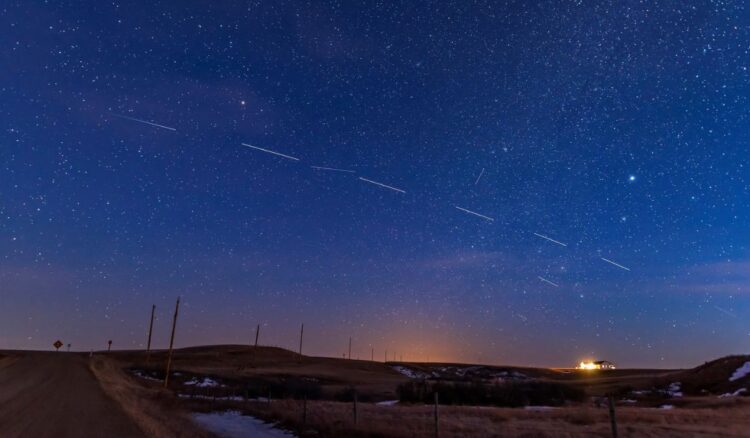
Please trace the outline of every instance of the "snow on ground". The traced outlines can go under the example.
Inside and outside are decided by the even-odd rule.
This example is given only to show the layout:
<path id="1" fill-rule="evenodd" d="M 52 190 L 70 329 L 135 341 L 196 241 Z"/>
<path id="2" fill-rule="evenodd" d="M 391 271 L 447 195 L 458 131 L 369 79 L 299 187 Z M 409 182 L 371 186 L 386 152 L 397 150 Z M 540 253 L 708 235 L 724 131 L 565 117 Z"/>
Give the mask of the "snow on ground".
<path id="1" fill-rule="evenodd" d="M 750 361 L 746 362 L 742 365 L 742 366 L 737 369 L 729 379 L 729 381 L 735 381 L 744 377 L 750 374 Z"/>
<path id="2" fill-rule="evenodd" d="M 132 374 L 138 377 L 146 380 L 157 381 L 162 381 L 162 379 L 158 379 L 150 376 L 139 370 L 134 370 L 133 369 Z"/>
<path id="3" fill-rule="evenodd" d="M 660 406 L 660 410 L 661 409 L 669 410 L 674 409 L 674 406 L 672 405 L 667 404 Z"/>
<path id="4" fill-rule="evenodd" d="M 222 386 L 218 382 L 208 377 L 204 377 L 201 381 L 199 378 L 194 378 L 188 381 L 183 384 L 190 386 L 194 385 L 197 387 L 215 387 Z"/>
<path id="5" fill-rule="evenodd" d="M 675 382 L 670 384 L 666 391 L 671 397 L 681 397 L 683 396 L 683 392 L 681 390 L 681 382 Z"/>
<path id="6" fill-rule="evenodd" d="M 245 399 L 239 396 L 221 396 L 215 397 L 204 395 L 200 395 L 196 394 L 194 395 L 188 394 L 184 394 L 180 393 L 177 397 L 184 398 L 189 398 L 209 400 L 224 401 L 255 401 L 251 399 Z"/>
<path id="7" fill-rule="evenodd" d="M 529 378 L 526 375 L 517 371 L 503 371 L 498 373 L 494 373 L 492 376 L 500 380 L 525 380 Z"/>
<path id="8" fill-rule="evenodd" d="M 393 366 L 392 368 L 396 371 L 410 378 L 415 379 L 425 379 L 431 376 L 422 372 L 416 371 L 406 367 L 402 366 Z"/>
<path id="9" fill-rule="evenodd" d="M 239 411 L 227 411 L 225 412 L 201 413 L 193 413 L 192 418 L 200 425 L 211 432 L 223 438 L 281 438 L 296 437 L 292 433 L 275 428 L 273 424 L 265 423 L 258 419 L 251 416 L 242 415 Z"/>
<path id="10" fill-rule="evenodd" d="M 747 392 L 747 388 L 740 388 L 732 393 L 728 393 L 722 394 L 718 396 L 719 398 L 734 397 L 738 396 L 746 392 Z"/>
<path id="11" fill-rule="evenodd" d="M 399 400 L 386 400 L 388 401 L 382 401 L 375 404 L 378 406 L 393 406 L 399 403 Z"/>

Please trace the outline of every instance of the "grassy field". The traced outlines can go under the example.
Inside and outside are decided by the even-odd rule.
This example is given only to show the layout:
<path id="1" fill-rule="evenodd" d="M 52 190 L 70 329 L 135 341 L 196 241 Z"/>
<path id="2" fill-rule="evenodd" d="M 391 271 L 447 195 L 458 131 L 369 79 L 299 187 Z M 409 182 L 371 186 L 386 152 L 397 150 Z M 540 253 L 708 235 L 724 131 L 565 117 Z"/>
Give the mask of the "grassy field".
<path id="1" fill-rule="evenodd" d="M 239 403 L 235 402 L 215 402 L 194 400 L 185 402 L 189 409 L 200 411 L 223 409 L 238 410 L 262 419 L 278 422 L 284 427 L 295 431 L 302 436 L 351 437 L 434 437 L 434 408 L 430 406 L 380 406 L 364 403 L 358 403 L 358 423 L 354 423 L 352 403 L 320 401 L 307 403 L 307 419 L 303 423 L 303 402 L 292 400 L 274 400 L 270 404 L 262 402 Z M 582 406 L 535 410 L 500 408 L 441 406 L 439 410 L 440 437 L 611 437 L 608 409 Z M 750 418 L 746 414 L 750 405 L 745 400 L 737 400 L 709 409 L 662 409 L 617 407 L 619 436 L 634 437 L 745 437 L 750 426 Z"/>
<path id="2" fill-rule="evenodd" d="M 396 399 L 398 386 L 415 380 L 398 371 L 400 366 L 436 382 L 461 381 L 496 385 L 497 376 L 517 379 L 521 382 L 553 382 L 581 389 L 587 394 L 584 401 L 563 403 L 560 407 L 507 408 L 488 406 L 440 406 L 440 437 L 558 437 L 611 436 L 608 410 L 596 396 L 614 393 L 620 436 L 645 437 L 690 437 L 746 436 L 750 426 L 750 397 L 718 397 L 723 392 L 750 385 L 747 377 L 731 383 L 728 377 L 750 357 L 744 356 L 727 357 L 689 370 L 622 370 L 597 372 L 554 369 L 446 364 L 389 363 L 302 356 L 276 347 L 213 346 L 176 350 L 170 390 L 164 390 L 156 379 L 163 378 L 164 352 L 155 352 L 147 366 L 143 352 L 121 352 L 99 356 L 92 367 L 108 393 L 160 436 L 189 436 L 190 422 L 184 413 L 235 410 L 269 421 L 277 422 L 301 436 L 348 437 L 434 437 L 434 406 L 420 404 L 376 405 L 379 401 Z M 292 391 L 301 383 L 312 382 L 320 391 L 306 401 Z M 272 395 L 272 402 L 267 402 L 264 391 L 253 393 L 259 382 L 276 391 L 287 391 L 284 396 Z M 666 388 L 678 381 L 682 395 L 669 394 Z M 358 396 L 356 425 L 351 391 L 355 388 Z M 190 383 L 208 379 L 214 383 L 204 388 Z M 159 423 L 165 414 L 172 422 Z"/>

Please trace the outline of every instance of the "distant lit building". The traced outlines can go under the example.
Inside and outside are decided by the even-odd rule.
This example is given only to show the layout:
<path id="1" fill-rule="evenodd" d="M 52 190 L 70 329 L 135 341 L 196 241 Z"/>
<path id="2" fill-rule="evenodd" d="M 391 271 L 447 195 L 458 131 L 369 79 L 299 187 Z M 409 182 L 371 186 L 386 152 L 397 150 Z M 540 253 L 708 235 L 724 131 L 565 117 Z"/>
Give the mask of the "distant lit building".
<path id="1" fill-rule="evenodd" d="M 583 361 L 578 364 L 577 369 L 588 370 L 612 370 L 616 368 L 614 364 L 609 361 L 603 360 L 601 361 Z"/>

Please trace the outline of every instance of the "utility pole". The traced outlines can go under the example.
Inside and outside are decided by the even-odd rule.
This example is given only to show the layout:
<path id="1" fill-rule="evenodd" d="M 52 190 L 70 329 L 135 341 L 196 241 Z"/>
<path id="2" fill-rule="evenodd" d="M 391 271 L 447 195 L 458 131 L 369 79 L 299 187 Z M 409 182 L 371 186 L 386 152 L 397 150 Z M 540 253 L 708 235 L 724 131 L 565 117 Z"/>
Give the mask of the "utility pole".
<path id="1" fill-rule="evenodd" d="M 349 337 L 348 358 L 350 361 L 351 359 L 351 351 L 352 339 L 353 338 Z"/>
<path id="2" fill-rule="evenodd" d="M 172 328 L 169 347 L 164 384 L 164 388 L 168 387 L 169 376 L 171 367 L 172 356 L 173 350 L 173 346 L 178 315 L 180 301 L 180 297 L 178 297 L 176 303 L 175 312 L 174 312 Z"/>
<path id="3" fill-rule="evenodd" d="M 374 346 L 371 351 L 371 361 L 375 362 L 374 361 Z"/>
<path id="4" fill-rule="evenodd" d="M 156 306 L 152 304 L 152 308 L 150 322 L 148 335 L 147 346 L 146 364 L 148 364 L 150 359 L 150 350 L 151 346 L 152 334 L 154 318 L 155 310 Z"/>
<path id="5" fill-rule="evenodd" d="M 302 324 L 301 327 L 300 335 L 299 350 L 299 354 L 302 355 L 302 345 L 304 328 L 304 324 Z"/>
<path id="6" fill-rule="evenodd" d="M 259 347 L 258 346 L 259 335 L 260 329 L 260 324 L 258 324 L 256 328 L 255 344 L 255 348 Z"/>

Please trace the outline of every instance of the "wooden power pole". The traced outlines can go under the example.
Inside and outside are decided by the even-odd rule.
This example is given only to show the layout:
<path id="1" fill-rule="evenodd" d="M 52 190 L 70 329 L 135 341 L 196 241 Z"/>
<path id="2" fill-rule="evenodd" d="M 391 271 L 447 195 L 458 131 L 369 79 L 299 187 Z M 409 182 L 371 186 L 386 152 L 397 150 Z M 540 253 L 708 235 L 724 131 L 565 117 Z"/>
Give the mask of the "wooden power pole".
<path id="1" fill-rule="evenodd" d="M 299 348 L 299 354 L 302 355 L 302 345 L 304 329 L 304 324 L 302 324 L 301 327 L 300 335 Z"/>
<path id="2" fill-rule="evenodd" d="M 258 346 L 259 335 L 260 329 L 260 324 L 258 324 L 256 328 L 255 344 L 255 348 L 259 347 Z"/>
<path id="3" fill-rule="evenodd" d="M 150 320 L 149 330 L 148 334 L 147 347 L 146 364 L 148 364 L 150 359 L 150 354 L 152 335 L 153 326 L 155 311 L 156 306 L 152 304 L 152 308 Z"/>
<path id="4" fill-rule="evenodd" d="M 348 359 L 351 360 L 351 353 L 352 339 L 350 336 L 349 340 L 348 353 Z"/>
<path id="5" fill-rule="evenodd" d="M 175 336 L 176 324 L 178 316 L 180 300 L 180 297 L 178 297 L 176 303 L 175 312 L 174 312 L 172 328 L 169 347 L 164 384 L 165 389 L 168 385 L 169 377 L 171 366 L 174 338 Z"/>

